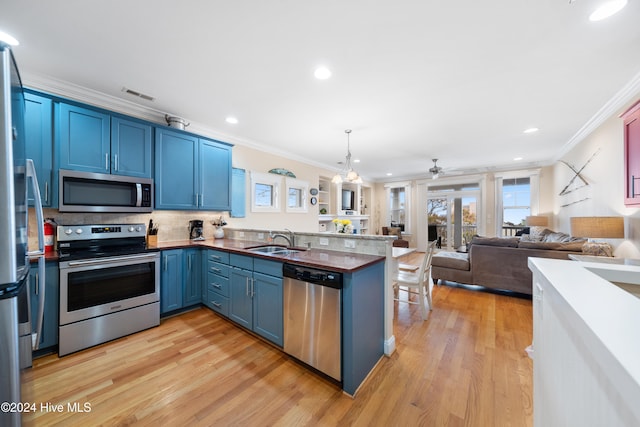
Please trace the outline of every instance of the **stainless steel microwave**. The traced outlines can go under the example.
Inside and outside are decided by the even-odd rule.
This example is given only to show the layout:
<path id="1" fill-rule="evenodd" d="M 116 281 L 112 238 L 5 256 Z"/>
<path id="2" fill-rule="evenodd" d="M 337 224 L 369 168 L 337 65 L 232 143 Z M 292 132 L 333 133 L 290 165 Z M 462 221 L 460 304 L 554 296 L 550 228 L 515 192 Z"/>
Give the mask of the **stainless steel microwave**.
<path id="1" fill-rule="evenodd" d="M 153 212 L 153 179 L 86 172 L 74 171 L 59 169 L 59 204 L 58 208 L 60 212 L 127 212 L 140 213 Z"/>

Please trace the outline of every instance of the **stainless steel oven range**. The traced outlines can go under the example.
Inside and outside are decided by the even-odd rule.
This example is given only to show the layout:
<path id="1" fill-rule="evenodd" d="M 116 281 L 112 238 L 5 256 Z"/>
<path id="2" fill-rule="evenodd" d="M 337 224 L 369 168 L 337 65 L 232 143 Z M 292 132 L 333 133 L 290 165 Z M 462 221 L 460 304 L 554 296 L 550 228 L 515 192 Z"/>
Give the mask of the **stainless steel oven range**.
<path id="1" fill-rule="evenodd" d="M 160 279 L 159 252 L 147 250 L 145 240 L 146 229 L 144 224 L 103 224 L 99 225 L 66 225 L 57 227 L 60 279 L 59 350 L 61 356 L 149 328 L 160 324 L 159 286 Z"/>

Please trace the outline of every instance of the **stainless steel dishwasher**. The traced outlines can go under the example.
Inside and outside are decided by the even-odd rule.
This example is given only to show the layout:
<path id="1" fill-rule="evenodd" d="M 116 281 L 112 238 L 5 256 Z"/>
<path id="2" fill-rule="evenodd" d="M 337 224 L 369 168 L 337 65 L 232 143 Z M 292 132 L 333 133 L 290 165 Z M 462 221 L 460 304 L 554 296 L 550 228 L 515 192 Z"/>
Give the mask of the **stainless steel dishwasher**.
<path id="1" fill-rule="evenodd" d="M 284 351 L 288 354 L 336 380 L 341 382 L 341 309 L 342 273 L 333 272 L 284 263 L 283 267 L 284 285 Z"/>

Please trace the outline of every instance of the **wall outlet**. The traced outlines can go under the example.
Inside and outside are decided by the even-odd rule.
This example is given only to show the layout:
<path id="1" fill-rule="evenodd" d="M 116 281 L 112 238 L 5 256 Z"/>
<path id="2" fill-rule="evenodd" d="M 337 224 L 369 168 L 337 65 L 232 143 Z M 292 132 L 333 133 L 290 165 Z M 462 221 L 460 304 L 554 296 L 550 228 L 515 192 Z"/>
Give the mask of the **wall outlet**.
<path id="1" fill-rule="evenodd" d="M 259 240 L 263 240 L 264 238 L 264 233 L 258 233 L 257 236 Z"/>
<path id="2" fill-rule="evenodd" d="M 319 245 L 327 246 L 329 245 L 329 241 L 328 238 L 319 238 Z"/>
<path id="3" fill-rule="evenodd" d="M 246 237 L 245 236 L 245 233 L 242 231 L 239 232 L 239 237 L 242 238 Z"/>
<path id="4" fill-rule="evenodd" d="M 346 239 L 345 241 L 344 239 L 344 247 L 346 248 L 350 248 L 355 249 L 356 245 L 355 241 L 353 240 Z"/>

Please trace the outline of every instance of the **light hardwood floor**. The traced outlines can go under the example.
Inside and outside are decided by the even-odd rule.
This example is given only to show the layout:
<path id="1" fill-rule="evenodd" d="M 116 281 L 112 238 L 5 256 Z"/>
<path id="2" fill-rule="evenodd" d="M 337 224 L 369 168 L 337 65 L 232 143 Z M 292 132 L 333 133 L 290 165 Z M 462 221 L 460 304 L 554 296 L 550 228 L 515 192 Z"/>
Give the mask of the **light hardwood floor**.
<path id="1" fill-rule="evenodd" d="M 397 350 L 390 358 L 384 357 L 354 398 L 345 395 L 336 387 L 300 366 L 281 352 L 203 308 L 164 320 L 158 327 L 61 358 L 51 355 L 36 359 L 33 368 L 26 373 L 26 400 L 36 404 L 37 412 L 24 415 L 24 425 L 31 426 L 147 425 L 154 426 L 317 426 L 532 426 L 532 363 L 523 350 L 532 340 L 532 303 L 528 300 L 447 286 L 436 286 L 433 293 L 434 309 L 427 320 L 422 323 L 418 306 L 396 303 L 395 331 Z M 61 413 L 43 410 L 47 403 L 64 406 Z M 77 404 L 90 412 L 74 412 L 67 405 Z"/>

